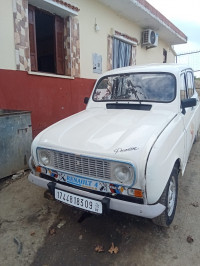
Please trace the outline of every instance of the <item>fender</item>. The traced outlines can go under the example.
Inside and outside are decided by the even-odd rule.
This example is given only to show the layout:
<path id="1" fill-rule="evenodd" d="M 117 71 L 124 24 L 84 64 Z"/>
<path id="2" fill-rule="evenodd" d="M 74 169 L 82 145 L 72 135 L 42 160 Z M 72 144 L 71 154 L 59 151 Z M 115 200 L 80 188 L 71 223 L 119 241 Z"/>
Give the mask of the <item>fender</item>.
<path id="1" fill-rule="evenodd" d="M 162 133 L 161 133 L 150 151 L 146 166 L 146 188 L 147 204 L 153 204 L 157 202 L 161 196 L 167 183 L 175 163 L 179 158 L 181 169 L 185 163 L 184 162 L 185 141 L 184 138 L 185 133 L 183 120 L 181 116 L 177 115 L 167 126 Z"/>

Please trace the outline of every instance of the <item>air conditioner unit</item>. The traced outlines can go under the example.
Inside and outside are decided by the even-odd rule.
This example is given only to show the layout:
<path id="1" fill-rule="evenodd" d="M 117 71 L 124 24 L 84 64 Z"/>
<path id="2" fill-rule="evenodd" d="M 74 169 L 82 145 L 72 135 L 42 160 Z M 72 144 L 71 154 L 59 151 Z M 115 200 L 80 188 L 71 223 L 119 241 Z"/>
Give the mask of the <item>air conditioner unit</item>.
<path id="1" fill-rule="evenodd" d="M 156 47 L 158 46 L 158 34 L 154 31 L 150 29 L 147 29 L 143 31 L 142 34 L 142 46 L 145 46 L 149 48 Z"/>

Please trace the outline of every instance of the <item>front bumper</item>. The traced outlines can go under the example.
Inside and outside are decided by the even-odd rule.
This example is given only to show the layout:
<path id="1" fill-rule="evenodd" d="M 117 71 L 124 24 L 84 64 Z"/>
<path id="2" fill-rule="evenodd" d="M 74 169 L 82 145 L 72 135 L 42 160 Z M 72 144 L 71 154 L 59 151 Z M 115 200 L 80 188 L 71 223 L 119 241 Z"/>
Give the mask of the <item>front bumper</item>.
<path id="1" fill-rule="evenodd" d="M 134 215 L 152 219 L 153 218 L 158 216 L 165 210 L 165 206 L 159 203 L 158 203 L 154 205 L 147 205 L 134 203 L 121 200 L 112 198 L 110 198 L 110 209 Z M 98 200 L 102 201 L 105 197 L 94 193 L 81 190 L 63 185 L 55 182 L 56 186 L 56 188 L 85 197 L 92 198 L 90 199 Z M 35 174 L 30 173 L 28 177 L 28 180 L 32 183 L 41 187 L 48 189 L 48 184 L 50 181 L 34 175 Z"/>

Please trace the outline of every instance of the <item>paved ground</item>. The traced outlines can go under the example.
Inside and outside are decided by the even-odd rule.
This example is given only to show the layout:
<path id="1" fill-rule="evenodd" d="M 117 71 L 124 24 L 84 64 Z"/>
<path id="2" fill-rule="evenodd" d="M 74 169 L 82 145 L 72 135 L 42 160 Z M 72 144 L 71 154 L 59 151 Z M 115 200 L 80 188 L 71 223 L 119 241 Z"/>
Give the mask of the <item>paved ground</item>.
<path id="1" fill-rule="evenodd" d="M 179 195 L 177 211 L 175 219 L 170 228 L 161 228 L 155 225 L 149 220 L 119 213 L 113 212 L 108 216 L 90 216 L 80 223 L 78 221 L 82 214 L 82 212 L 49 199 L 44 198 L 44 190 L 29 183 L 26 176 L 13 181 L 9 180 L 0 183 L 0 266 L 24 266 L 29 265 L 36 266 L 97 265 L 129 265 L 134 266 L 163 265 L 186 266 L 191 265 L 196 266 L 200 266 L 200 162 L 200 143 L 199 139 L 193 147 L 192 151 L 184 177 L 179 179 Z M 108 252 L 112 243 L 120 250 L 117 254 L 111 254 Z M 95 248 L 99 246 L 103 246 L 104 252 L 100 253 L 95 252 Z"/>

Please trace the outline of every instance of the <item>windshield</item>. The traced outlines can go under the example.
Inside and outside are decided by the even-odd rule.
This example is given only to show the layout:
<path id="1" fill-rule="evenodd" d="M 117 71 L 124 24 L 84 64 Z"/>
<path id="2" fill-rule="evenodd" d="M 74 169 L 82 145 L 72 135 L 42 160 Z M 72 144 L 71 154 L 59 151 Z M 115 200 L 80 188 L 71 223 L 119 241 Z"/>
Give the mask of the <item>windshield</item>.
<path id="1" fill-rule="evenodd" d="M 173 101 L 176 95 L 176 81 L 175 77 L 171 74 L 167 73 L 131 73 L 129 74 L 125 74 L 110 76 L 103 77 L 97 84 L 96 88 L 93 94 L 93 100 L 96 101 L 129 101 L 135 101 L 165 102 L 169 102 Z"/>

